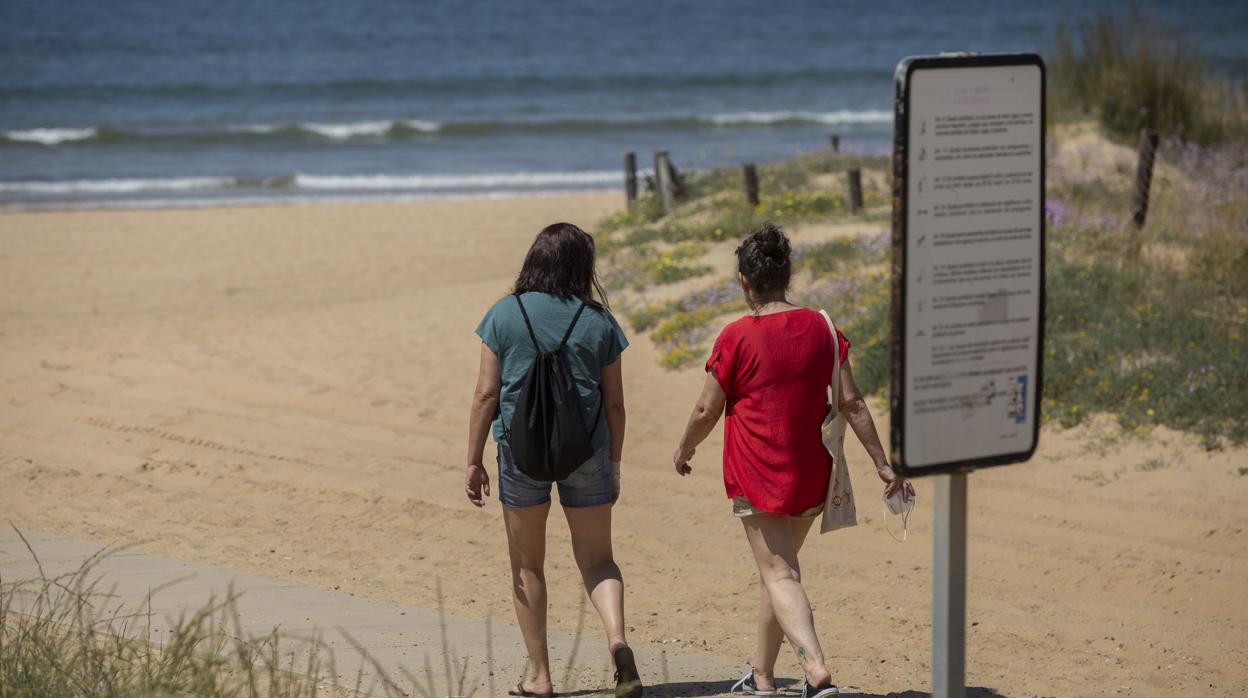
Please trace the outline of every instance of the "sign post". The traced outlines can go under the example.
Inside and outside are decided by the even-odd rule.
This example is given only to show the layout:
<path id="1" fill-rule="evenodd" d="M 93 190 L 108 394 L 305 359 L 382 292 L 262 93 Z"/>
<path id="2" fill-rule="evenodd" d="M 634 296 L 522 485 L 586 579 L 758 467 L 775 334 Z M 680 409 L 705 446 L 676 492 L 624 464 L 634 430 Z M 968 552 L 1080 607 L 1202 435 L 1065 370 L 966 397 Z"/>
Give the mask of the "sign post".
<path id="1" fill-rule="evenodd" d="M 933 597 L 933 695 L 937 698 L 964 697 L 967 542 L 967 474 L 976 468 L 1027 461 L 1038 445 L 1044 321 L 1044 243 L 1045 71 L 1041 59 L 1033 54 L 992 55 L 960 54 L 906 58 L 896 68 L 895 114 L 891 374 L 891 460 L 896 471 L 907 477 L 939 475 L 935 490 Z"/>
<path id="2" fill-rule="evenodd" d="M 967 520 L 966 505 L 968 477 L 966 473 L 954 473 L 939 477 L 935 485 L 935 505 L 933 595 L 933 697 L 960 698 L 965 695 L 965 651 Z"/>

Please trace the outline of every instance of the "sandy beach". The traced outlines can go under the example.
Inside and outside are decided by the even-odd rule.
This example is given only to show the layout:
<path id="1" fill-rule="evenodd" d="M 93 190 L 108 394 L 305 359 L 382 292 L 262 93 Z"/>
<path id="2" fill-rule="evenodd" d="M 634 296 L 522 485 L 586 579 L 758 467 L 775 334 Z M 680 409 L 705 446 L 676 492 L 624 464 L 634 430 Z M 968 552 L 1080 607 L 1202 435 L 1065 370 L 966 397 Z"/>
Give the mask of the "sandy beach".
<path id="1" fill-rule="evenodd" d="M 505 537 L 496 500 L 480 512 L 467 504 L 462 488 L 467 408 L 475 378 L 478 342 L 471 331 L 487 307 L 507 290 L 537 229 L 561 218 L 588 228 L 623 204 L 619 193 L 514 198 L 180 210 L 0 214 L 0 515 L 17 525 L 105 542 L 134 542 L 153 553 L 426 608 L 436 607 L 439 579 L 446 608 L 461 615 L 512 620 Z M 1248 496 L 1248 450 L 1203 451 L 1193 437 L 1161 429 L 1144 438 L 1119 439 L 1109 427 L 1045 431 L 1033 462 L 976 473 L 971 479 L 967 684 L 1009 696 L 1240 695 L 1248 692 L 1248 513 L 1240 505 Z M 753 649 L 757 584 L 739 524 L 730 514 L 719 473 L 720 430 L 700 449 L 692 478 L 675 477 L 669 458 L 702 379 L 701 370 L 664 371 L 648 338 L 635 332 L 624 362 L 629 427 L 615 541 L 627 588 L 628 625 L 639 653 L 691 647 L 747 664 Z M 931 482 L 916 481 L 920 502 L 904 545 L 888 538 L 870 460 L 851 438 L 849 457 L 859 496 L 860 527 L 811 540 L 803 554 L 803 576 L 836 680 L 876 693 L 926 691 L 930 680 Z M 552 625 L 575 631 L 580 589 L 561 513 L 552 513 L 548 559 Z M 796 677 L 796 663 L 785 650 L 780 671 Z M 882 401 L 875 401 L 877 424 L 888 431 Z"/>

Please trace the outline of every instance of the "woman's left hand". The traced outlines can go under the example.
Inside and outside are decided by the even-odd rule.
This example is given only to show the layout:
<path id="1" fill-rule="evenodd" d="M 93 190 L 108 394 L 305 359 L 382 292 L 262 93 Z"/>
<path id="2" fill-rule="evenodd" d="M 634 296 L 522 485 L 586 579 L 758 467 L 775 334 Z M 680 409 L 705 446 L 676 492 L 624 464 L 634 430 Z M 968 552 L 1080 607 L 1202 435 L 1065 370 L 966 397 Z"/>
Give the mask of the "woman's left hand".
<path id="1" fill-rule="evenodd" d="M 884 496 L 889 498 L 899 490 L 903 490 L 902 501 L 911 501 L 915 496 L 915 492 L 912 484 L 896 474 L 888 463 L 884 462 L 877 465 L 877 472 L 881 479 L 886 485 Z"/>

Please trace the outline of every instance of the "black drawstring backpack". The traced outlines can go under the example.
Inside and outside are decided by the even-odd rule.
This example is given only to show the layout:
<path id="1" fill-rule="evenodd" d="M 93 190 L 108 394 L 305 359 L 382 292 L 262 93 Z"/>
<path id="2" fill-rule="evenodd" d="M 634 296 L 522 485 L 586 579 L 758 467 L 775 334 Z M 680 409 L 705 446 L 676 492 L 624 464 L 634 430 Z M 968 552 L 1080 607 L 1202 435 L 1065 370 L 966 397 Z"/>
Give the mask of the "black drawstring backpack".
<path id="1" fill-rule="evenodd" d="M 584 408 L 572 374 L 563 352 L 570 336 L 586 305 L 582 302 L 557 349 L 543 353 L 518 293 L 516 299 L 537 355 L 524 378 L 508 431 L 507 437 L 514 460 L 521 471 L 534 480 L 550 482 L 564 479 L 593 456 L 592 435 L 596 429 L 602 413 L 601 403 L 590 430 L 584 424 Z"/>

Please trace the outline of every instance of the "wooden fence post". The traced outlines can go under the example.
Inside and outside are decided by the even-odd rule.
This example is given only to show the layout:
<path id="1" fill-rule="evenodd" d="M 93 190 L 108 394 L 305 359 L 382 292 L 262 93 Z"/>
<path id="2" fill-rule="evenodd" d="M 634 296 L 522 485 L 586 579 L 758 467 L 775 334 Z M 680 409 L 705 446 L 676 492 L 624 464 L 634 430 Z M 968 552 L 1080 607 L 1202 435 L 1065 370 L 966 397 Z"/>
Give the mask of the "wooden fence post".
<path id="1" fill-rule="evenodd" d="M 1133 200 L 1133 218 L 1137 228 L 1142 228 L 1145 224 L 1150 194 L 1151 182 L 1155 158 L 1155 153 L 1159 138 L 1157 132 L 1149 130 L 1143 130 L 1140 135 L 1135 192 Z"/>
<path id="2" fill-rule="evenodd" d="M 839 153 L 840 136 L 836 134 L 832 134 L 830 137 L 830 145 L 832 153 Z"/>
<path id="3" fill-rule="evenodd" d="M 852 168 L 847 171 L 847 180 L 849 208 L 851 214 L 857 214 L 864 208 L 861 178 L 861 170 L 858 168 Z"/>
<path id="4" fill-rule="evenodd" d="M 655 182 L 658 195 L 665 213 L 670 213 L 675 207 L 672 169 L 670 164 L 668 151 L 656 151 L 655 156 Z"/>
<path id="5" fill-rule="evenodd" d="M 632 208 L 636 201 L 638 190 L 636 158 L 635 152 L 626 152 L 625 159 L 625 178 L 626 200 L 628 207 Z"/>
<path id="6" fill-rule="evenodd" d="M 666 161 L 674 200 L 681 200 L 685 198 L 687 193 L 685 185 L 684 179 L 671 161 L 670 156 Z"/>
<path id="7" fill-rule="evenodd" d="M 747 163 L 743 165 L 743 176 L 745 196 L 747 203 L 751 206 L 759 206 L 759 193 L 756 167 L 754 163 Z"/>

